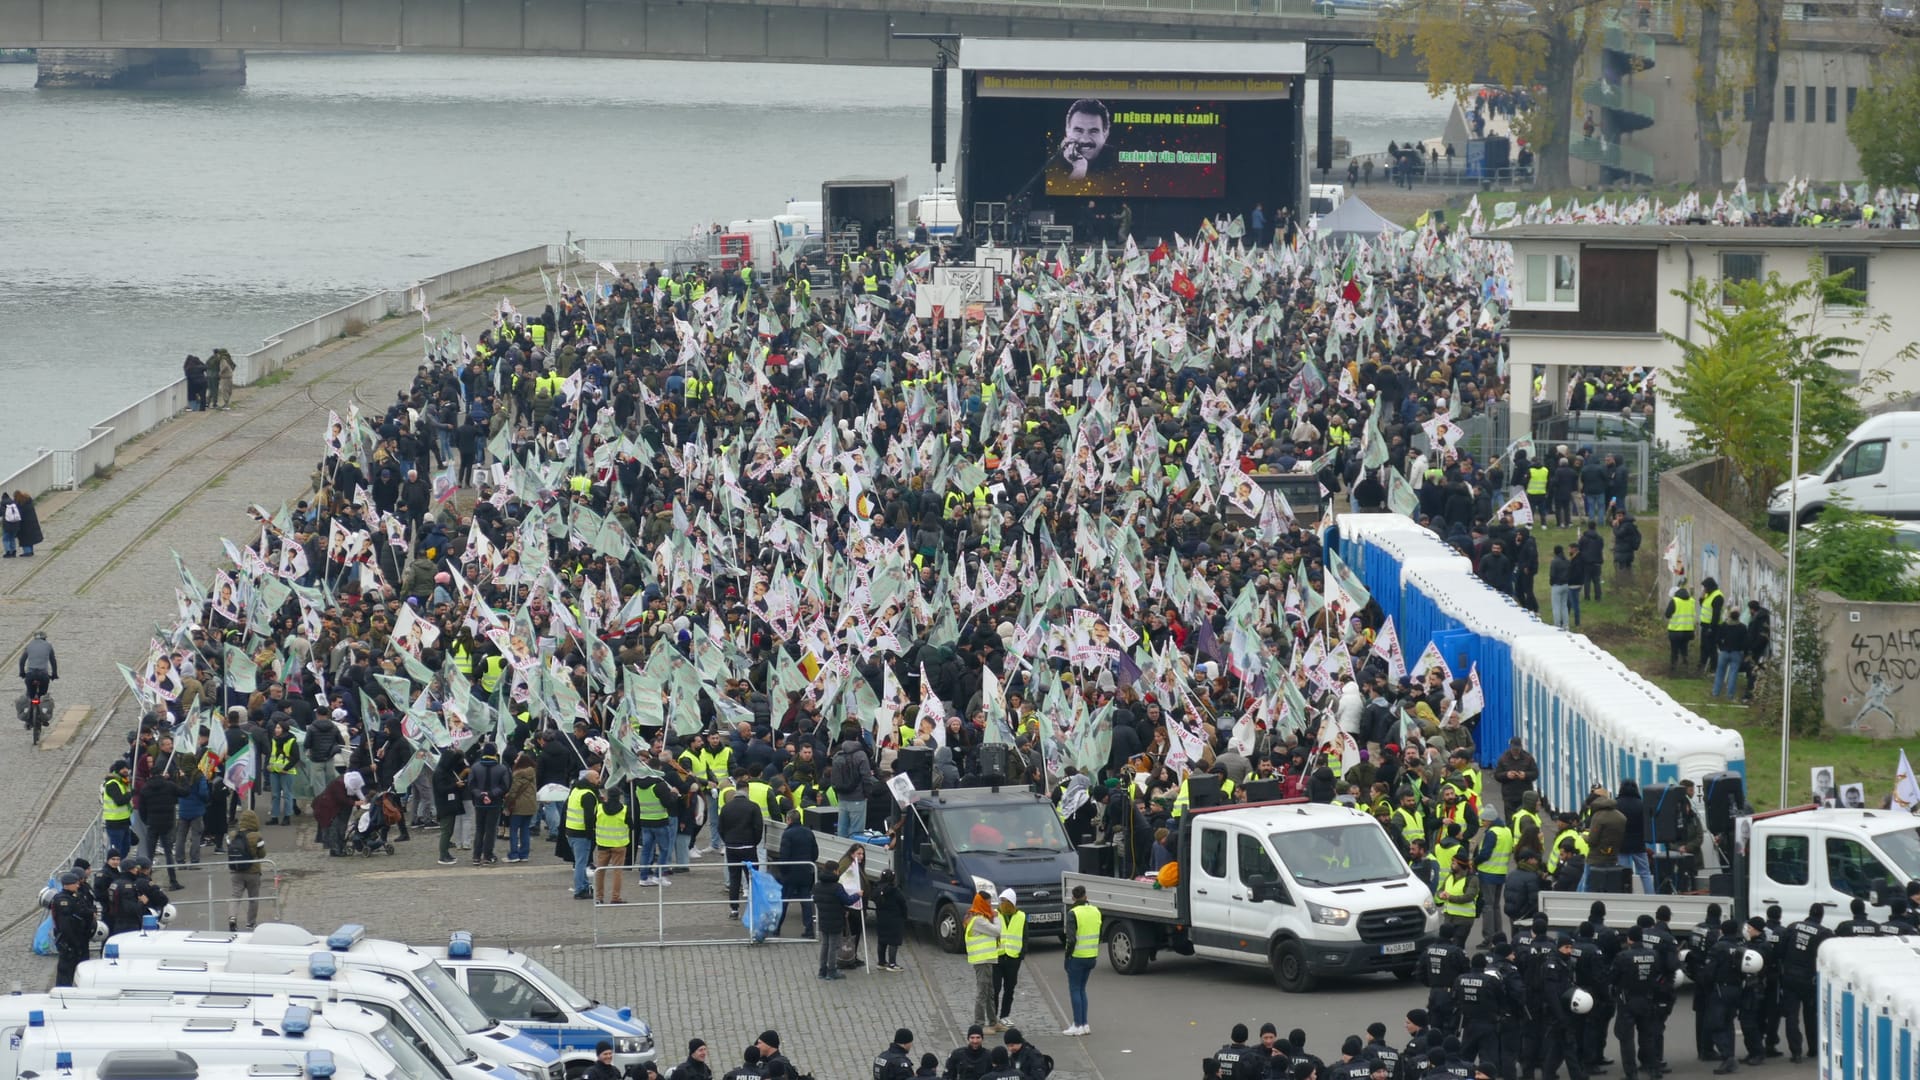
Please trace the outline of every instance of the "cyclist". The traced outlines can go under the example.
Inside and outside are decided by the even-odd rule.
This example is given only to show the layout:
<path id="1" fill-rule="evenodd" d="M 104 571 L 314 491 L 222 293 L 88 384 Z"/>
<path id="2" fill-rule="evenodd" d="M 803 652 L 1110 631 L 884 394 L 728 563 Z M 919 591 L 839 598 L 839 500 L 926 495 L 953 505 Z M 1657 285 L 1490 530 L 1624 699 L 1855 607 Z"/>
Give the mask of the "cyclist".
<path id="1" fill-rule="evenodd" d="M 22 652 L 19 662 L 19 675 L 26 682 L 29 698 L 45 698 L 51 681 L 59 678 L 57 660 L 53 646 L 47 641 L 45 633 L 37 630 Z"/>

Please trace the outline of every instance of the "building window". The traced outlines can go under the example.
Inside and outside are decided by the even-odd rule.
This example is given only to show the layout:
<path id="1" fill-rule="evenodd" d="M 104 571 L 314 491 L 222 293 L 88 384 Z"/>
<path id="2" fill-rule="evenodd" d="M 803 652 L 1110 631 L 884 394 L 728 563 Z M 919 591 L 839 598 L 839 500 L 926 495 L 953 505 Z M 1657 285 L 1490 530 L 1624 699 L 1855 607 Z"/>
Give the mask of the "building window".
<path id="1" fill-rule="evenodd" d="M 1529 254 L 1526 258 L 1525 299 L 1529 305 L 1539 307 L 1577 307 L 1577 257 L 1572 254 Z"/>
<path id="2" fill-rule="evenodd" d="M 1817 122 L 1816 101 L 1816 88 L 1812 86 L 1804 86 L 1804 111 L 1803 122 L 1811 124 Z"/>
<path id="3" fill-rule="evenodd" d="M 1825 123 L 1837 123 L 1838 101 L 1838 87 L 1828 86 L 1825 90 Z"/>
<path id="4" fill-rule="evenodd" d="M 1747 122 L 1752 122 L 1755 118 L 1757 100 L 1755 91 L 1750 87 L 1742 91 L 1742 117 Z"/>
<path id="5" fill-rule="evenodd" d="M 1722 304 L 1726 305 L 1731 303 L 1727 296 L 1726 287 L 1730 284 L 1757 281 L 1763 277 L 1764 258 L 1761 254 L 1728 252 L 1720 254 L 1720 265 L 1722 288 Z"/>
<path id="6" fill-rule="evenodd" d="M 1858 88 L 1849 86 L 1846 91 L 1846 112 L 1849 117 L 1854 113 L 1857 101 L 1858 93 Z"/>
<path id="7" fill-rule="evenodd" d="M 1868 301 L 1869 279 L 1868 256 L 1859 254 L 1830 254 L 1825 257 L 1826 272 L 1829 276 L 1847 274 L 1838 291 L 1830 291 L 1824 299 L 1828 305 L 1853 307 L 1864 306 Z"/>
<path id="8" fill-rule="evenodd" d="M 1795 122 L 1797 118 L 1796 111 L 1797 97 L 1791 85 L 1785 89 L 1783 96 L 1784 102 L 1784 109 L 1782 117 L 1783 122 L 1790 123 Z"/>

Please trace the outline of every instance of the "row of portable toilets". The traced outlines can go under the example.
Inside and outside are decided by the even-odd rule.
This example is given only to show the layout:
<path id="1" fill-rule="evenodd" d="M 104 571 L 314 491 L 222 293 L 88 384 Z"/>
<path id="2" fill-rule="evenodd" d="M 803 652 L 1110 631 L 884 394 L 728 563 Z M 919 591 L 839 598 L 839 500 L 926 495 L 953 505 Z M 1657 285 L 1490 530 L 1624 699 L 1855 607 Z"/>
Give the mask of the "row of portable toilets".
<path id="1" fill-rule="evenodd" d="M 1476 666 L 1485 702 L 1475 736 L 1481 765 L 1491 765 L 1517 734 L 1541 765 L 1540 789 L 1552 806 L 1578 808 L 1593 782 L 1613 786 L 1628 777 L 1644 785 L 1731 771 L 1744 774 L 1744 745 L 1739 733 L 1711 725 L 1582 636 L 1555 628 L 1475 577 L 1467 558 L 1410 518 L 1395 514 L 1338 515 L 1336 549 L 1394 624 L 1410 668 L 1431 641 L 1458 678 Z"/>
<path id="2" fill-rule="evenodd" d="M 1819 1052 L 1819 1080 L 1920 1080 L 1920 988 L 1920 939 L 1893 937 L 1833 938 L 1822 945 L 1817 958 L 1821 1016 Z"/>

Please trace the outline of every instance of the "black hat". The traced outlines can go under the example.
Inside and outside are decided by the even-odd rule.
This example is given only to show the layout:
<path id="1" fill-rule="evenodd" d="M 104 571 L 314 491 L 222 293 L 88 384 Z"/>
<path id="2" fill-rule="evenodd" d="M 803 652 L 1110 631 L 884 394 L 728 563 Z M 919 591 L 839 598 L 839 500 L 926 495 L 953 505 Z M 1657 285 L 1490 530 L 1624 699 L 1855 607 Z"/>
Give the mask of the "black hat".
<path id="1" fill-rule="evenodd" d="M 1016 1027 L 1009 1027 L 1006 1031 L 1003 1037 L 1003 1042 L 1008 1045 L 1024 1044 L 1024 1038 L 1021 1031 Z"/>
<path id="2" fill-rule="evenodd" d="M 893 1042 L 901 1046 L 910 1046 L 914 1040 L 913 1032 L 909 1029 L 903 1027 L 895 1030 Z"/>
<path id="3" fill-rule="evenodd" d="M 1350 1035 L 1344 1040 L 1341 1051 L 1344 1056 L 1355 1057 L 1362 1052 L 1364 1045 L 1362 1040 L 1356 1035 Z"/>
<path id="4" fill-rule="evenodd" d="M 688 1049 L 689 1056 L 708 1045 L 701 1039 L 696 1037 L 689 1040 Z"/>
<path id="5" fill-rule="evenodd" d="M 614 1048 L 612 1043 L 607 1040 L 600 1040 L 595 1047 L 595 1051 L 596 1055 L 600 1053 L 608 1053 L 612 1052 Z"/>
<path id="6" fill-rule="evenodd" d="M 91 868 L 90 862 L 84 858 L 75 858 L 73 865 L 74 870 L 83 872 Z"/>
<path id="7" fill-rule="evenodd" d="M 1230 1029 L 1230 1041 L 1233 1043 L 1243 1043 L 1247 1040 L 1249 1032 L 1247 1026 L 1243 1023 L 1237 1023 Z"/>
<path id="8" fill-rule="evenodd" d="M 69 871 L 61 874 L 59 878 L 59 883 L 62 887 L 70 885 L 79 885 L 82 881 L 82 876 L 75 872 Z"/>
<path id="9" fill-rule="evenodd" d="M 1406 1020 L 1419 1027 L 1428 1027 L 1429 1019 L 1428 1011 L 1422 1008 L 1413 1008 L 1406 1013 Z"/>
<path id="10" fill-rule="evenodd" d="M 1271 1022 L 1262 1023 L 1260 1030 L 1260 1035 L 1277 1034 L 1277 1027 Z"/>
<path id="11" fill-rule="evenodd" d="M 979 1036 L 984 1036 L 984 1030 L 982 1025 L 976 1023 L 969 1026 L 966 1033 L 968 1037 Z"/>
<path id="12" fill-rule="evenodd" d="M 775 1049 L 778 1049 L 780 1045 L 780 1038 L 777 1031 L 769 1029 L 761 1033 L 757 1041 Z"/>

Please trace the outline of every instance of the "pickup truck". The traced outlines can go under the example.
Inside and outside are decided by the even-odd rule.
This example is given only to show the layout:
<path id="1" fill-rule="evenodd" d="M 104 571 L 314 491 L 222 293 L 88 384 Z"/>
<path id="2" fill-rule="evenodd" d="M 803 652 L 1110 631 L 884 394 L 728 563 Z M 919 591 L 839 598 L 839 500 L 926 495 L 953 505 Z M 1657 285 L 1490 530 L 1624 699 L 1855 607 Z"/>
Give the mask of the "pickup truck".
<path id="1" fill-rule="evenodd" d="M 1789 923 L 1803 916 L 1815 901 L 1837 908 L 1842 917 L 1855 897 L 1879 905 L 1882 896 L 1900 895 L 1905 882 L 1920 878 L 1920 817 L 1891 811 L 1825 808 L 1809 805 L 1736 818 L 1750 822 L 1745 847 L 1734 851 L 1728 868 L 1733 880 L 1732 895 L 1604 894 L 1543 891 L 1540 909 L 1555 927 L 1570 927 L 1585 919 L 1594 900 L 1605 900 L 1609 924 L 1623 926 L 1663 905 L 1670 907 L 1673 926 L 1692 926 L 1704 920 L 1708 904 L 1718 904 L 1725 918 L 1743 919 L 1777 903 Z"/>
<path id="2" fill-rule="evenodd" d="M 822 860 L 841 860 L 855 842 L 871 845 L 865 873 L 870 883 L 885 869 L 893 869 L 907 897 L 910 923 L 932 929 L 943 950 L 961 952 L 963 917 L 977 888 L 1014 889 L 1019 907 L 1027 913 L 1027 936 L 1030 942 L 1057 941 L 1064 907 L 1058 888 L 1063 873 L 1078 866 L 1078 859 L 1052 802 L 1027 788 L 977 787 L 918 793 L 897 821 L 897 829 L 850 840 L 815 830 Z M 770 859 L 777 850 L 784 825 L 769 821 L 764 831 Z"/>
<path id="3" fill-rule="evenodd" d="M 1306 992 L 1320 976 L 1390 971 L 1403 980 L 1412 978 L 1419 949 L 1438 932 L 1439 910 L 1429 889 L 1413 873 L 1374 818 L 1350 807 L 1283 801 L 1193 810 L 1182 817 L 1177 887 L 1163 888 L 1151 880 L 1124 880 L 1074 873 L 1063 875 L 1062 891 L 1085 886 L 1089 902 L 1101 910 L 1110 964 L 1120 974 L 1141 974 L 1160 950 L 1270 968 L 1281 991 Z"/>

